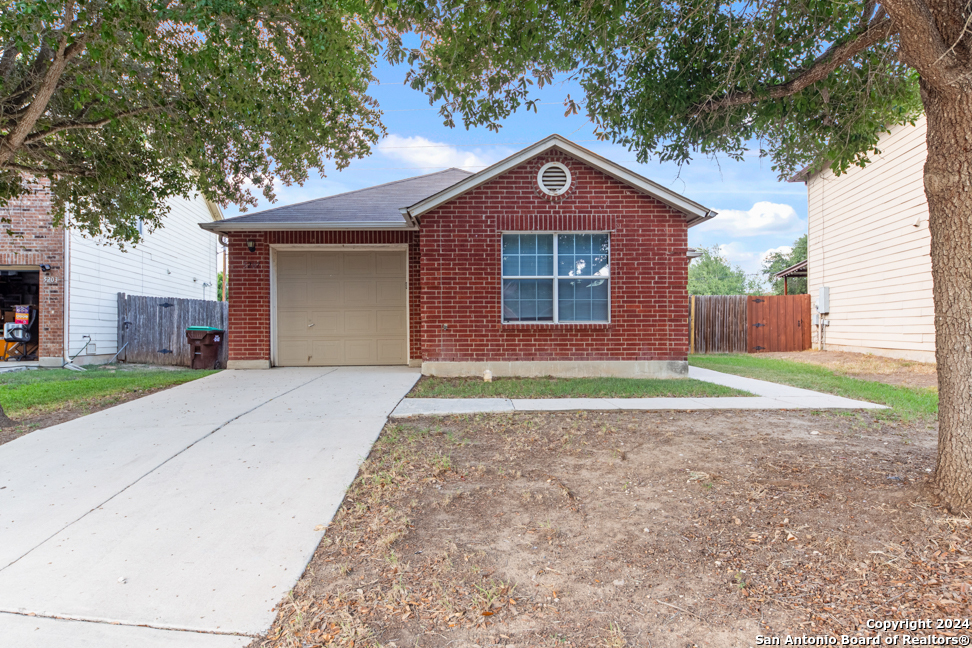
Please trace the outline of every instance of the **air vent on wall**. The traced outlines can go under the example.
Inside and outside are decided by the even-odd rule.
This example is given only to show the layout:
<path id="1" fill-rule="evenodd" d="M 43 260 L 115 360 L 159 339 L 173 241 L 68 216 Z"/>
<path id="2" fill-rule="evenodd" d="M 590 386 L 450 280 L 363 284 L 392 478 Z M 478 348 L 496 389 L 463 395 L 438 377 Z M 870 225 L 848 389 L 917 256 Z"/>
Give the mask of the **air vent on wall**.
<path id="1" fill-rule="evenodd" d="M 538 183 L 542 191 L 547 194 L 553 196 L 561 195 L 569 189 L 571 182 L 571 176 L 570 172 L 564 165 L 554 162 L 543 165 L 538 174 Z"/>

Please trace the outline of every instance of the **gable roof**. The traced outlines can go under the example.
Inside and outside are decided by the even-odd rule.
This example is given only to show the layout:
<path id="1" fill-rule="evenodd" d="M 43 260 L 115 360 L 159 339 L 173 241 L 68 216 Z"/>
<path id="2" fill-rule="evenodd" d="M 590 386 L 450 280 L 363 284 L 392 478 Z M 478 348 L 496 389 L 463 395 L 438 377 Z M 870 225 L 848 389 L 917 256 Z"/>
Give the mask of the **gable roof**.
<path id="1" fill-rule="evenodd" d="M 560 135 L 554 134 L 489 167 L 454 184 L 433 195 L 402 209 L 403 214 L 414 219 L 420 219 L 421 215 L 464 194 L 515 167 L 547 151 L 556 149 L 568 154 L 609 176 L 655 198 L 685 215 L 689 228 L 715 216 L 716 212 L 572 142 Z"/>
<path id="2" fill-rule="evenodd" d="M 386 183 L 372 187 L 269 209 L 251 214 L 246 214 L 216 222 L 199 224 L 203 229 L 220 232 L 239 230 L 379 229 L 385 228 L 402 229 L 413 225 L 400 212 L 402 207 L 424 199 L 470 176 L 470 172 L 455 168 L 443 171 Z"/>

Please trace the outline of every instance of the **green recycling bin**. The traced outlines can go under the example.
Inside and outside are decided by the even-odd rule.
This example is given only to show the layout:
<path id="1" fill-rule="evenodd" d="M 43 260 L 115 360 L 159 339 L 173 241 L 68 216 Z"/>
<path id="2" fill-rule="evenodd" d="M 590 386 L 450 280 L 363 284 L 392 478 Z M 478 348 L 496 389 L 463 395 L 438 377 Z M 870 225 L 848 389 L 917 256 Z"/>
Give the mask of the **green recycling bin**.
<path id="1" fill-rule="evenodd" d="M 221 369 L 219 360 L 221 347 L 225 336 L 225 331 L 214 327 L 198 326 L 191 326 L 186 328 L 186 337 L 191 349 L 191 369 Z"/>

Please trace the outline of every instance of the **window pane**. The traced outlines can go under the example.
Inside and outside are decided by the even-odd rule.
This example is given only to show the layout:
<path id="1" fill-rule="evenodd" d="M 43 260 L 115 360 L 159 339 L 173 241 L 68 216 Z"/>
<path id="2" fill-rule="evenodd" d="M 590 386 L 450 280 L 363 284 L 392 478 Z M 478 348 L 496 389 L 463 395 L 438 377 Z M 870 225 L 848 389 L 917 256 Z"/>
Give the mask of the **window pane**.
<path id="1" fill-rule="evenodd" d="M 558 258 L 557 262 L 558 276 L 564 277 L 593 276 L 607 276 L 609 272 L 609 238 L 607 234 L 563 234 L 558 236 Z"/>
<path id="2" fill-rule="evenodd" d="M 559 300 L 559 321 L 568 322 L 595 321 L 599 322 L 608 320 L 608 288 L 609 282 L 605 279 L 562 279 L 558 281 Z"/>
<path id="3" fill-rule="evenodd" d="M 537 235 L 537 253 L 543 255 L 553 255 L 553 235 Z"/>
<path id="4" fill-rule="evenodd" d="M 503 267 L 502 271 L 504 276 L 514 276 L 519 275 L 519 259 L 515 256 L 503 256 Z"/>
<path id="5" fill-rule="evenodd" d="M 575 253 L 580 254 L 589 254 L 591 251 L 591 235 L 580 234 L 582 235 L 573 235 L 575 238 Z"/>
<path id="6" fill-rule="evenodd" d="M 531 255 L 536 254 L 536 245 L 537 235 L 520 235 L 520 254 L 529 254 Z"/>
<path id="7" fill-rule="evenodd" d="M 523 276 L 553 276 L 554 272 L 552 252 L 553 248 L 553 235 L 535 234 L 504 234 L 503 239 L 503 275 L 508 277 Z"/>
<path id="8" fill-rule="evenodd" d="M 537 269 L 536 256 L 522 256 L 520 259 L 520 270 L 519 275 L 524 276 L 534 276 L 538 275 Z"/>
<path id="9" fill-rule="evenodd" d="M 552 280 L 518 279 L 511 280 L 507 279 L 503 283 L 503 321 L 553 321 Z"/>
<path id="10" fill-rule="evenodd" d="M 537 264 L 536 268 L 538 276 L 553 276 L 553 256 L 551 255 L 536 256 Z"/>
<path id="11" fill-rule="evenodd" d="M 609 319 L 608 312 L 608 301 L 592 301 L 592 321 L 606 321 Z"/>
<path id="12" fill-rule="evenodd" d="M 503 235 L 502 239 L 503 255 L 518 254 L 519 248 L 518 244 L 520 238 L 516 235 L 510 235 Z"/>

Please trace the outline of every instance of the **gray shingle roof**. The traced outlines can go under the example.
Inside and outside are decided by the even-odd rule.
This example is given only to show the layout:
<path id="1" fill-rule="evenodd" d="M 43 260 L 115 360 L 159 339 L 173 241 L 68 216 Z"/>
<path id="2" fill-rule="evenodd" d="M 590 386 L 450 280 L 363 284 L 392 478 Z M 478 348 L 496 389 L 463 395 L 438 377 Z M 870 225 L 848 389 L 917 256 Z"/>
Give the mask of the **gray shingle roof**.
<path id="1" fill-rule="evenodd" d="M 400 210 L 438 193 L 473 174 L 457 168 L 451 168 L 443 171 L 391 182 L 372 187 L 225 219 L 218 224 L 219 228 L 232 226 L 290 224 L 318 224 L 341 223 L 379 224 L 390 226 L 406 224 Z"/>

